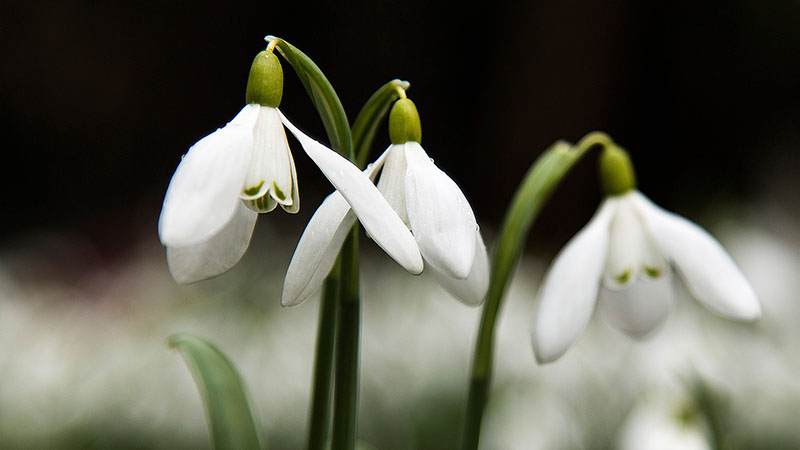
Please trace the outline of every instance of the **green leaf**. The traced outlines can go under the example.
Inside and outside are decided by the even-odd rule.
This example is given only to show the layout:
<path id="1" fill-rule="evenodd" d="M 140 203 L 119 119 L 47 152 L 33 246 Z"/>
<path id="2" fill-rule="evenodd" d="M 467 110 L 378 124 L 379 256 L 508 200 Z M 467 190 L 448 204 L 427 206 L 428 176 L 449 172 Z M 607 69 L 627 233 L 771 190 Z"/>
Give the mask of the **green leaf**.
<path id="1" fill-rule="evenodd" d="M 376 133 L 381 121 L 386 115 L 393 103 L 400 98 L 400 90 L 406 91 L 410 86 L 409 82 L 396 79 L 387 83 L 377 90 L 366 102 L 359 113 L 352 127 L 352 133 L 357 164 L 360 168 L 364 168 Z"/>
<path id="2" fill-rule="evenodd" d="M 300 80 L 304 86 L 322 121 L 331 144 L 341 155 L 353 161 L 354 159 L 351 133 L 348 120 L 341 102 L 329 81 L 318 67 L 310 58 L 297 48 L 282 39 L 268 35 L 265 39 L 269 42 L 275 42 L 277 50 L 291 64 Z"/>
<path id="3" fill-rule="evenodd" d="M 208 342 L 200 338 L 186 334 L 179 334 L 169 338 L 168 345 L 181 353 L 196 383 L 201 395 L 213 448 L 217 450 L 257 450 L 261 448 L 258 432 L 241 377 L 229 359 L 219 350 Z"/>

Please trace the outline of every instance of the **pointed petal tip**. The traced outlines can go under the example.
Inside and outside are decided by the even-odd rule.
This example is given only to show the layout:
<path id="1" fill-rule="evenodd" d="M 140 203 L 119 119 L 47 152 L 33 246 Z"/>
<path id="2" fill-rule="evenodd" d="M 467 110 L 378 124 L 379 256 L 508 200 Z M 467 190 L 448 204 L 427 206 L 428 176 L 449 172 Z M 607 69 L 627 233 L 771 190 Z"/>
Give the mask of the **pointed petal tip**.
<path id="1" fill-rule="evenodd" d="M 761 306 L 751 285 L 724 247 L 707 231 L 690 220 L 661 208 L 637 191 L 636 197 L 649 234 L 660 248 L 664 255 L 674 263 L 691 294 L 700 302 L 714 312 L 726 318 L 744 321 L 753 321 L 761 316 Z"/>
<path id="2" fill-rule="evenodd" d="M 537 364 L 542 365 L 553 363 L 562 357 L 568 348 L 563 349 L 549 348 L 544 348 L 539 342 L 535 332 L 532 337 L 533 351 Z"/>
<path id="3" fill-rule="evenodd" d="M 419 275 L 423 272 L 424 268 L 424 263 L 421 255 L 417 255 L 412 256 L 405 264 L 399 262 L 406 271 L 415 276 Z M 413 257 L 418 256 L 419 257 Z"/>
<path id="4" fill-rule="evenodd" d="M 286 308 L 290 308 L 295 307 L 301 304 L 307 300 L 311 296 L 304 296 L 296 295 L 296 293 L 292 294 L 288 293 L 285 289 L 282 292 L 280 303 L 282 307 Z"/>
<path id="5" fill-rule="evenodd" d="M 754 294 L 744 301 L 740 300 L 736 308 L 732 308 L 724 313 L 725 317 L 744 322 L 754 322 L 758 320 L 762 317 L 762 308 L 758 300 Z"/>

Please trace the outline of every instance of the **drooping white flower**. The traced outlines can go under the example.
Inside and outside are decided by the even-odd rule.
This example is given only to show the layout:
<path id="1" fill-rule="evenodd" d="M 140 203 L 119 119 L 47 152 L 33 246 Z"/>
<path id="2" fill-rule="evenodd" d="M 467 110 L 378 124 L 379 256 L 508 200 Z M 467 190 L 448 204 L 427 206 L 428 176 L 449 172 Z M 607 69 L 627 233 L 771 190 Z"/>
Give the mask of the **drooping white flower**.
<path id="1" fill-rule="evenodd" d="M 472 210 L 458 186 L 432 162 L 419 143 L 416 135 L 396 137 L 396 131 L 392 137 L 393 144 L 372 164 L 365 170 L 365 174 L 373 178 L 382 167 L 378 188 L 396 213 L 411 230 L 424 260 L 442 286 L 457 298 L 469 305 L 481 304 L 488 288 L 489 274 L 488 256 Z M 333 266 L 337 254 L 355 220 L 346 203 L 336 191 L 326 199 L 312 218 L 299 242 L 285 278 L 282 299 L 283 306 L 297 305 L 318 291 L 324 278 Z M 395 103 L 390 116 L 390 135 L 397 127 L 397 109 L 413 104 L 406 98 Z M 410 273 L 417 274 L 422 271 L 422 265 L 412 268 L 398 260 Z M 413 113 L 419 129 L 419 120 L 414 107 Z"/>
<path id="2" fill-rule="evenodd" d="M 236 264 L 248 247 L 258 212 L 269 212 L 279 204 L 285 210 L 294 214 L 299 208 L 299 198 L 295 168 L 284 130 L 284 125 L 295 135 L 308 155 L 337 189 L 346 197 L 368 230 L 385 250 L 408 267 L 421 267 L 422 261 L 414 239 L 369 179 L 351 163 L 335 152 L 305 135 L 290 123 L 277 108 L 282 92 L 282 72 L 276 56 L 270 51 L 263 51 L 255 59 L 248 84 L 248 103 L 229 124 L 195 143 L 183 158 L 174 175 L 167 190 L 159 223 L 160 240 L 167 248 L 167 259 L 171 272 L 178 282 L 188 283 L 216 276 Z"/>
<path id="3" fill-rule="evenodd" d="M 628 415 L 618 435 L 616 448 L 620 450 L 709 450 L 713 447 L 709 444 L 708 427 L 704 418 L 692 400 L 679 395 L 664 398 L 660 395 L 655 397 L 642 400 L 632 410 Z"/>
<path id="4" fill-rule="evenodd" d="M 590 221 L 560 252 L 548 270 L 539 293 L 539 303 L 533 331 L 533 348 L 538 362 L 545 363 L 558 359 L 573 345 L 589 321 L 596 303 L 612 326 L 635 338 L 645 337 L 664 321 L 673 304 L 673 292 L 671 280 L 671 266 L 675 267 L 690 291 L 701 303 L 719 315 L 736 320 L 754 320 L 760 316 L 760 305 L 753 289 L 719 242 L 699 226 L 682 217 L 659 208 L 633 187 L 632 171 L 630 179 L 606 198 Z"/>

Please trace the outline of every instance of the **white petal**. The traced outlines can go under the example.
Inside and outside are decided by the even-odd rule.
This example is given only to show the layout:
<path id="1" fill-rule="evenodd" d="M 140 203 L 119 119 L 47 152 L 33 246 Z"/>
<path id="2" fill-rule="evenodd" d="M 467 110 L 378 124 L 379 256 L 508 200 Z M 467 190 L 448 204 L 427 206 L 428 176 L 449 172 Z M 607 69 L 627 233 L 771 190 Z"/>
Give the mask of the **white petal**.
<path id="1" fill-rule="evenodd" d="M 370 180 L 374 181 L 378 173 L 378 170 L 383 168 L 388 157 L 390 153 L 391 147 L 389 147 L 372 163 L 368 164 L 366 168 L 363 172 Z"/>
<path id="2" fill-rule="evenodd" d="M 657 249 L 645 230 L 643 220 L 637 206 L 634 191 L 630 193 L 617 198 L 618 206 L 610 225 L 610 237 L 608 255 L 604 279 L 604 286 L 608 288 L 617 289 L 626 287 L 642 276 L 656 277 L 666 272 L 666 262 L 661 252 Z"/>
<path id="3" fill-rule="evenodd" d="M 654 204 L 642 194 L 637 193 L 637 203 L 640 209 L 650 236 L 666 257 L 673 261 L 693 295 L 706 306 L 717 313 L 730 318 L 742 320 L 754 320 L 760 316 L 761 310 L 759 302 L 753 289 L 731 258 L 718 241 L 702 228 L 687 219 L 664 210 Z"/>
<path id="4" fill-rule="evenodd" d="M 617 206 L 617 202 L 614 198 L 605 200 L 588 224 L 572 238 L 556 257 L 548 271 L 541 286 L 533 333 L 533 346 L 536 359 L 540 364 L 554 361 L 560 357 L 572 346 L 587 324 L 593 311 L 606 259 L 609 237 L 610 222 Z"/>
<path id="5" fill-rule="evenodd" d="M 300 207 L 299 192 L 295 165 L 291 151 L 288 156 L 291 170 L 292 184 L 290 197 L 291 203 L 287 205 L 282 204 L 282 208 L 287 212 L 293 214 L 298 212 Z"/>
<path id="6" fill-rule="evenodd" d="M 333 267 L 337 256 L 348 234 L 356 219 L 355 215 L 351 212 L 350 206 L 337 191 L 328 196 L 312 217 L 307 226 L 296 248 L 285 277 L 281 301 L 282 306 L 293 306 L 301 303 L 320 289 L 325 278 Z"/>
<path id="7" fill-rule="evenodd" d="M 473 264 L 476 241 L 474 237 L 477 226 L 473 212 L 466 198 L 452 179 L 434 165 L 418 142 L 404 143 L 407 167 L 406 176 L 406 203 L 410 225 L 423 257 L 428 264 L 450 277 L 460 279 L 467 277 Z"/>
<path id="8" fill-rule="evenodd" d="M 159 233 L 162 244 L 169 247 L 183 247 L 203 242 L 219 232 L 222 227 L 229 222 L 239 204 L 239 197 L 253 145 L 252 129 L 258 112 L 248 105 L 229 124 L 197 142 L 185 155 L 172 178 L 166 194 L 159 222 Z"/>
<path id="9" fill-rule="evenodd" d="M 468 306 L 477 306 L 482 303 L 486 295 L 489 284 L 489 265 L 487 251 L 479 231 L 475 230 L 476 241 L 474 262 L 469 274 L 466 279 L 458 279 L 452 278 L 441 272 L 432 265 L 428 266 L 437 280 L 448 292 Z"/>
<path id="10" fill-rule="evenodd" d="M 409 231 L 369 178 L 354 165 L 337 153 L 302 133 L 281 114 L 281 118 L 284 124 L 296 137 L 310 157 L 334 186 L 348 202 L 366 230 L 373 240 L 396 261 L 408 271 L 414 274 L 420 273 L 424 267 L 416 241 Z"/>
<path id="11" fill-rule="evenodd" d="M 605 319 L 614 327 L 635 338 L 642 338 L 646 336 L 664 322 L 674 303 L 674 298 L 670 275 L 663 274 L 656 278 L 642 277 L 623 289 L 609 289 L 605 287 L 601 288 L 598 298 L 598 308 L 602 313 Z"/>
<path id="12" fill-rule="evenodd" d="M 185 247 L 167 247 L 167 262 L 173 276 L 179 283 L 190 283 L 214 277 L 228 270 L 238 262 L 248 247 L 258 214 L 249 209 L 237 200 L 239 204 L 231 221 L 218 233 L 204 242 Z"/>
<path id="13" fill-rule="evenodd" d="M 325 278 L 333 267 L 337 256 L 351 227 L 355 223 L 356 217 L 351 211 L 350 206 L 337 191 L 328 196 L 312 217 L 307 226 L 296 248 L 285 277 L 281 301 L 282 306 L 292 306 L 300 304 L 320 289 Z M 374 163 L 369 165 L 363 173 L 371 178 L 383 164 L 385 153 Z"/>
<path id="14" fill-rule="evenodd" d="M 291 205 L 292 199 L 291 195 L 293 182 L 288 142 L 276 108 L 268 107 L 261 107 L 254 128 L 254 145 L 250 165 L 244 183 L 244 189 L 259 189 L 254 193 L 240 195 L 244 199 L 251 200 L 262 197 L 268 192 L 277 203 L 287 206 Z"/>
<path id="15" fill-rule="evenodd" d="M 391 145 L 386 152 L 388 155 L 379 181 L 377 187 L 383 196 L 405 224 L 409 224 L 408 214 L 406 208 L 406 161 L 404 145 Z"/>

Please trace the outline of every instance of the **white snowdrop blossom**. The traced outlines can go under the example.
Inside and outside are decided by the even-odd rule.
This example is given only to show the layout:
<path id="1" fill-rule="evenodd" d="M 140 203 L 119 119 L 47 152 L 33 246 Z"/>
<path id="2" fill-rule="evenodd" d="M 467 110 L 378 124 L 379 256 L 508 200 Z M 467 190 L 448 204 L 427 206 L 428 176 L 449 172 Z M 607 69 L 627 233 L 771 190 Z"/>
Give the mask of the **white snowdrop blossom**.
<path id="1" fill-rule="evenodd" d="M 399 144 L 392 144 L 364 173 L 373 178 L 382 167 L 378 188 L 390 205 L 413 234 L 423 259 L 441 285 L 458 299 L 469 305 L 481 304 L 488 288 L 489 268 L 487 253 L 472 210 L 464 195 L 452 179 L 437 167 L 417 141 L 409 140 Z M 309 223 L 296 249 L 284 282 L 282 305 L 289 306 L 299 304 L 320 289 L 324 278 L 333 266 L 337 254 L 355 220 L 347 204 L 338 193 L 334 193 L 325 200 Z M 410 266 L 394 258 L 413 275 L 422 272 L 424 266 Z M 390 116 L 390 134 L 393 123 Z"/>
<path id="2" fill-rule="evenodd" d="M 702 414 L 690 400 L 680 397 L 673 397 L 666 398 L 655 398 L 643 400 L 632 409 L 625 421 L 618 435 L 616 448 L 620 450 L 712 450 L 708 437 L 708 427 Z"/>
<path id="3" fill-rule="evenodd" d="M 588 224 L 561 250 L 548 271 L 542 284 L 533 334 L 533 347 L 538 362 L 545 363 L 558 359 L 573 345 L 587 324 L 597 303 L 610 324 L 634 338 L 645 337 L 664 321 L 673 304 L 673 292 L 671 280 L 671 266 L 675 267 L 693 296 L 708 308 L 721 316 L 738 320 L 754 320 L 760 316 L 760 304 L 753 289 L 719 242 L 699 226 L 680 216 L 661 209 L 638 191 L 633 189 L 621 195 L 607 197 Z"/>
<path id="4" fill-rule="evenodd" d="M 279 203 L 286 212 L 295 213 L 299 208 L 299 197 L 295 167 L 284 129 L 284 125 L 295 135 L 307 154 L 345 198 L 375 239 L 389 254 L 410 267 L 422 264 L 418 248 L 413 237 L 372 183 L 357 167 L 337 153 L 307 136 L 291 124 L 277 107 L 282 89 L 282 74 L 277 58 L 268 50 L 257 55 L 248 84 L 248 103 L 231 122 L 194 144 L 182 159 L 167 189 L 159 222 L 159 233 L 162 244 L 167 247 L 167 259 L 170 270 L 176 280 L 183 283 L 190 283 L 218 275 L 235 265 L 247 249 L 258 213 L 272 211 Z M 278 87 L 270 80 L 264 81 L 253 75 L 258 69 L 268 70 L 270 75 L 280 77 Z"/>

